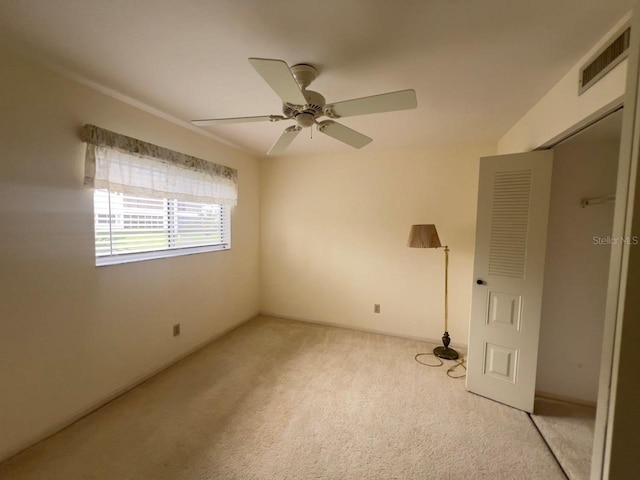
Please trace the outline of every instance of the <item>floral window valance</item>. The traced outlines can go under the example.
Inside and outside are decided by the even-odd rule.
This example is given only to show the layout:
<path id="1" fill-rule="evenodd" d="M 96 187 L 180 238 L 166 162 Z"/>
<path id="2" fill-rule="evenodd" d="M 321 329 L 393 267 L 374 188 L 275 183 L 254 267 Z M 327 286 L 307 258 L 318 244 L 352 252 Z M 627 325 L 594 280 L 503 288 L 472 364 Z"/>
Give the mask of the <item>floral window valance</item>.
<path id="1" fill-rule="evenodd" d="M 82 131 L 82 140 L 87 143 L 84 186 L 91 188 L 105 188 L 113 191 L 138 195 L 154 198 L 175 198 L 180 200 L 227 205 L 236 205 L 238 187 L 237 170 L 136 139 L 91 125 L 85 125 Z"/>

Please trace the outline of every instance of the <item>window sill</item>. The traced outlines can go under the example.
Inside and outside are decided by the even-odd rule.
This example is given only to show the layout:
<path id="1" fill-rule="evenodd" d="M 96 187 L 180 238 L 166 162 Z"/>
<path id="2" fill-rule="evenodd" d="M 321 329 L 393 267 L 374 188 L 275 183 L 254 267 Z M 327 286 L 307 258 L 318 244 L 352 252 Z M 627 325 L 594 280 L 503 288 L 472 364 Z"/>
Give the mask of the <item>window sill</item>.
<path id="1" fill-rule="evenodd" d="M 189 255 L 217 251 L 230 250 L 230 245 L 223 245 L 195 247 L 148 252 L 125 254 L 101 257 L 96 257 L 96 267 L 106 266 L 115 265 L 151 260 Z"/>

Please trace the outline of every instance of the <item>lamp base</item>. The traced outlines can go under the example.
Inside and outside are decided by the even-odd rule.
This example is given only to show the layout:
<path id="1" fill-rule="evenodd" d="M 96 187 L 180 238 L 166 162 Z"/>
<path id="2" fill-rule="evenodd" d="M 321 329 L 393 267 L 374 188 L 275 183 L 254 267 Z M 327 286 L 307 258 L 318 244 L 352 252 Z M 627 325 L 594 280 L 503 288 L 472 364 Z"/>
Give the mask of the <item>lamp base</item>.
<path id="1" fill-rule="evenodd" d="M 451 348 L 449 348 L 450 340 L 449 333 L 445 331 L 442 338 L 443 344 L 445 346 L 437 347 L 433 350 L 434 355 L 440 358 L 451 360 L 456 360 L 454 359 L 460 358 L 458 352 Z"/>
<path id="2" fill-rule="evenodd" d="M 435 356 L 441 358 L 450 360 L 454 360 L 459 358 L 458 352 L 451 348 L 447 347 L 440 346 L 435 348 L 434 348 L 433 352 Z"/>

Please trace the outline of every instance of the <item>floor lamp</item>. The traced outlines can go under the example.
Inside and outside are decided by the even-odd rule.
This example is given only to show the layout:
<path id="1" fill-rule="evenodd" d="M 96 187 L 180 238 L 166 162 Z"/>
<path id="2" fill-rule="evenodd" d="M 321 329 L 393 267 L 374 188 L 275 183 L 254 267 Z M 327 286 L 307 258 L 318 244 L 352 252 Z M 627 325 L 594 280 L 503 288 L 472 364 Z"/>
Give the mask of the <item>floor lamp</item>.
<path id="1" fill-rule="evenodd" d="M 442 246 L 435 225 L 431 224 L 424 224 L 422 225 L 412 225 L 410 233 L 408 246 L 414 248 L 441 248 Z M 443 346 L 436 347 L 433 351 L 434 355 L 440 358 L 452 360 L 459 358 L 459 355 L 457 351 L 449 347 L 450 341 L 448 330 L 448 266 L 449 248 L 445 244 L 444 248 L 445 256 L 445 285 L 444 324 L 444 333 L 442 338 Z"/>

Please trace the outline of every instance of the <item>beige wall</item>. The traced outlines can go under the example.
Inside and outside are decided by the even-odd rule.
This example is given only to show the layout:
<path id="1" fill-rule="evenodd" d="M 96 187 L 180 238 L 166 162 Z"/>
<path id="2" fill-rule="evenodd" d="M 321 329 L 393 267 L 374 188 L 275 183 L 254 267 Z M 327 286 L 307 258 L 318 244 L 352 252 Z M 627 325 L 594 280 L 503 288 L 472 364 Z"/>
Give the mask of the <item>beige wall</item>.
<path id="1" fill-rule="evenodd" d="M 0 316 L 0 460 L 47 434 L 51 433 L 81 413 L 227 329 L 257 314 L 259 307 L 259 172 L 257 159 L 219 145 L 209 139 L 89 89 L 0 50 Z M 209 160 L 232 166 L 239 169 L 240 199 L 232 214 L 232 250 L 101 268 L 94 267 L 92 193 L 82 188 L 84 146 L 78 135 L 79 128 L 87 122 Z M 172 338 L 172 324 L 182 323 L 182 336 Z"/>
<path id="2" fill-rule="evenodd" d="M 612 234 L 614 204 L 608 203 L 581 208 L 581 198 L 614 195 L 616 186 L 619 139 L 603 141 L 587 131 L 554 148 L 554 159 L 544 280 L 544 286 L 536 384 L 536 390 L 566 397 L 593 402 L 597 400 L 609 265 L 611 247 L 603 244 L 594 244 L 593 237 L 604 238 Z"/>
<path id="3" fill-rule="evenodd" d="M 495 145 L 479 145 L 424 149 L 401 149 L 384 152 L 358 152 L 344 155 L 297 157 L 265 160 L 261 167 L 261 215 L 262 221 L 261 264 L 261 311 L 288 317 L 325 322 L 405 336 L 439 339 L 443 332 L 444 254 L 442 250 L 413 249 L 406 247 L 410 226 L 415 223 L 435 223 L 442 241 L 450 246 L 450 333 L 454 343 L 466 345 L 472 280 L 479 157 L 495 153 Z M 381 304 L 381 314 L 373 313 L 374 303 Z"/>

